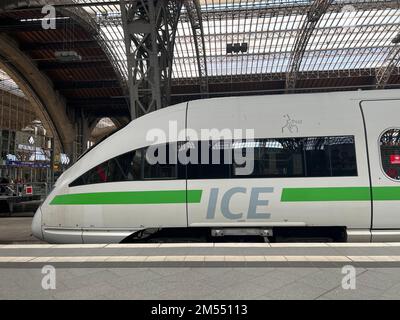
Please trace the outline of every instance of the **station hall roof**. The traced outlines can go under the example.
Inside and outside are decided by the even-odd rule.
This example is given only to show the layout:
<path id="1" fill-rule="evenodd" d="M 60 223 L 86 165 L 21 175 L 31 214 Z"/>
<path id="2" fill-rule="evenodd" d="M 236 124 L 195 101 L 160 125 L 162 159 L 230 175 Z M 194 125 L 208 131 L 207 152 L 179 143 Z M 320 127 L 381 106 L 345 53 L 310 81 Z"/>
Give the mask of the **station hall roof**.
<path id="1" fill-rule="evenodd" d="M 62 18 L 56 22 L 63 28 L 50 32 L 25 28 L 23 24 L 31 26 L 34 18 L 40 18 L 40 11 L 32 5 L 31 9 L 8 11 L 1 14 L 0 30 L 12 33 L 21 45 L 58 86 L 61 92 L 75 104 L 95 106 L 107 101 L 122 109 L 126 107 L 124 84 L 127 77 L 126 56 L 119 1 L 105 0 L 75 0 L 64 6 L 60 5 Z M 293 52 L 300 47 L 297 41 L 308 17 L 307 13 L 313 1 L 307 0 L 200 0 L 200 5 L 204 36 L 206 64 L 210 94 L 219 95 L 246 94 L 250 92 L 284 92 L 288 73 L 292 67 Z M 372 87 L 375 83 L 376 71 L 388 64 L 388 57 L 399 44 L 394 41 L 400 34 L 400 2 L 396 0 L 332 0 L 308 37 L 298 68 L 296 89 L 305 91 L 321 88 L 339 89 Z M 188 14 L 183 6 L 175 38 L 172 93 L 174 102 L 189 100 L 198 97 L 199 88 L 196 50 Z M 62 65 L 54 60 L 54 50 L 63 46 L 75 50 L 83 57 L 81 63 Z M 388 87 L 400 84 L 400 59 L 398 59 L 387 82 Z M 245 45 L 243 51 L 228 53 L 227 46 L 236 44 Z M 20 28 L 7 29 L 6 17 Z M 97 34 L 86 30 L 82 18 L 87 24 L 92 25 Z M 89 81 L 97 81 L 90 88 Z"/>
<path id="2" fill-rule="evenodd" d="M 269 1 L 247 0 L 201 0 L 200 4 L 204 35 L 207 72 L 210 83 L 210 91 L 219 91 L 218 87 L 235 90 L 231 85 L 239 83 L 241 88 L 247 89 L 242 83 L 249 83 L 249 91 L 258 86 L 253 83 L 259 83 L 260 89 L 283 89 L 286 74 L 290 68 L 291 55 L 296 48 L 296 38 L 307 18 L 307 12 L 312 1 L 306 0 L 275 0 Z M 298 71 L 300 88 L 372 85 L 374 81 L 375 70 L 384 65 L 391 50 L 396 45 L 392 42 L 400 32 L 400 2 L 384 0 L 334 0 L 319 20 L 308 41 Z M 199 76 L 196 60 L 196 49 L 188 16 L 184 8 L 180 17 L 175 40 L 173 78 L 175 87 L 194 85 Z M 102 0 L 108 4 L 84 6 L 85 10 L 95 17 L 115 51 L 121 59 L 117 62 L 126 70 L 126 63 L 120 9 L 118 4 L 110 5 L 110 1 Z M 247 51 L 231 54 L 227 53 L 227 44 L 246 43 Z M 400 59 L 389 83 L 398 84 Z M 102 3 L 96 0 L 80 0 L 81 3 Z M 268 83 L 260 86 L 260 82 Z"/>

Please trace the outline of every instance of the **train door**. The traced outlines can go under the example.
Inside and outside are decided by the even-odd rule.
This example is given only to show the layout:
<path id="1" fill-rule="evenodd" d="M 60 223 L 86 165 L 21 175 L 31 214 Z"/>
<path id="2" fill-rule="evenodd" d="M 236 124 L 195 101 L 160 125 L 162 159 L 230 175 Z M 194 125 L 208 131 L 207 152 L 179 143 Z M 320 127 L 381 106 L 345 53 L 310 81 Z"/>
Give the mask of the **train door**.
<path id="1" fill-rule="evenodd" d="M 384 100 L 380 101 L 362 101 L 361 106 L 365 121 L 371 177 L 372 188 L 373 210 L 372 227 L 375 231 L 375 235 L 380 233 L 376 230 L 395 229 L 400 229 L 400 119 L 400 100 Z"/>
<path id="2" fill-rule="evenodd" d="M 364 131 L 360 109 L 351 101 L 332 104 L 330 98 L 322 102 L 317 99 L 306 99 L 302 96 L 294 100 L 290 99 L 286 100 L 263 97 L 240 99 L 227 99 L 225 105 L 218 99 L 207 102 L 207 106 L 201 106 L 200 102 L 190 102 L 188 110 L 187 127 L 199 133 L 204 128 L 213 128 L 221 134 L 214 134 L 213 139 L 205 148 L 201 147 L 202 154 L 218 153 L 223 164 L 205 164 L 191 165 L 187 167 L 187 200 L 188 226 L 193 227 L 277 227 L 336 226 L 369 232 L 371 224 L 371 203 L 369 197 L 369 180 Z M 240 140 L 235 138 L 231 146 L 224 144 L 218 139 L 227 126 L 233 132 L 238 129 L 243 133 L 250 128 L 254 131 L 254 140 L 244 141 L 245 133 Z M 241 161 L 226 165 L 223 153 L 230 148 L 235 155 L 237 149 L 244 156 L 245 164 L 250 164 L 250 173 L 239 172 Z M 297 129 L 287 129 L 288 123 Z M 191 195 L 200 193 L 201 196 L 196 198 Z M 203 108 L 210 108 L 212 115 L 208 112 Z"/>

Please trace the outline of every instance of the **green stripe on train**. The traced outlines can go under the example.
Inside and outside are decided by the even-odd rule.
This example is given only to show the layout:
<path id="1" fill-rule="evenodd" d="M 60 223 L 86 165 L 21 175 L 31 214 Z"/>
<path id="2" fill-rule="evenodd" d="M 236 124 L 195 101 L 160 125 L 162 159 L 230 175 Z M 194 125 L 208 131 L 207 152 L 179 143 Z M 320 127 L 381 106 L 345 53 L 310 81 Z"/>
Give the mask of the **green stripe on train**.
<path id="1" fill-rule="evenodd" d="M 282 192 L 281 199 L 282 202 L 295 202 L 318 201 L 371 201 L 370 188 L 368 187 L 324 187 L 322 188 L 284 188 Z M 396 186 L 394 187 L 373 187 L 372 190 L 373 195 L 372 196 L 374 201 L 396 200 L 400 200 L 400 187 Z"/>
<path id="2" fill-rule="evenodd" d="M 89 205 L 120 204 L 159 204 L 186 203 L 186 197 L 188 203 L 200 203 L 202 194 L 202 190 L 187 190 L 187 196 L 185 190 L 167 190 L 165 191 L 143 191 L 121 192 L 104 192 L 58 195 L 51 201 L 50 205 Z M 341 201 L 370 201 L 370 187 L 319 187 L 317 188 L 283 188 L 281 198 L 281 202 Z M 400 186 L 396 187 L 372 187 L 374 201 L 400 200 Z"/>
<path id="3" fill-rule="evenodd" d="M 186 195 L 188 203 L 199 203 L 201 199 L 202 190 L 188 190 L 186 194 L 186 190 L 167 190 L 163 191 L 143 191 L 121 192 L 109 192 L 87 193 L 56 195 L 50 204 L 53 205 L 96 205 L 129 204 L 167 204 L 186 203 Z"/>

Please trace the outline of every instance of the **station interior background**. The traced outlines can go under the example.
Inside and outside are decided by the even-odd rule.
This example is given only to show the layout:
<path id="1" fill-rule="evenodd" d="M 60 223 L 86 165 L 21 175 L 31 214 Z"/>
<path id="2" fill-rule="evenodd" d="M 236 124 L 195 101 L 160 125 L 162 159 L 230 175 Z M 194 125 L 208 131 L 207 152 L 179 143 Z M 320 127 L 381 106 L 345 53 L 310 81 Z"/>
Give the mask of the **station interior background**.
<path id="1" fill-rule="evenodd" d="M 77 160 L 83 152 L 116 130 L 125 126 L 130 120 L 147 113 L 177 103 L 197 99 L 228 96 L 267 94 L 284 94 L 329 91 L 387 89 L 400 87 L 400 58 L 399 2 L 395 0 L 275 0 L 271 1 L 237 0 L 166 1 L 162 9 L 157 3 L 154 10 L 160 10 L 159 20 L 155 22 L 145 15 L 141 18 L 154 26 L 158 46 L 155 53 L 147 42 L 139 42 L 143 35 L 129 33 L 123 13 L 134 3 L 141 5 L 142 1 L 126 1 L 123 6 L 117 1 L 96 0 L 54 1 L 35 0 L 27 1 L 5 0 L 0 6 L 0 197 L 26 197 L 16 202 L 38 201 L 46 196 L 59 175 Z M 49 21 L 54 22 L 54 27 L 42 28 L 46 14 L 54 14 Z M 154 67 L 144 53 L 161 57 Z M 53 4 L 54 12 L 42 10 L 48 4 Z M 10 203 L 6 204 L 2 210 L 10 211 Z M 156 70 L 151 75 L 148 70 Z"/>

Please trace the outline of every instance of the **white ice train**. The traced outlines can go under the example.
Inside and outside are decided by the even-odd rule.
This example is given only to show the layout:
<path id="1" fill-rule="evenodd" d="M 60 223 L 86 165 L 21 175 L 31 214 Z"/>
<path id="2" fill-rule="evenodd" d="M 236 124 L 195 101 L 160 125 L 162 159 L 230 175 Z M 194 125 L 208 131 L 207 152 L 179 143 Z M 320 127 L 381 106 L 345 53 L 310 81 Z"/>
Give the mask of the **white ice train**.
<path id="1" fill-rule="evenodd" d="M 97 145 L 82 157 L 57 180 L 55 187 L 36 213 L 32 225 L 33 235 L 50 243 L 103 243 L 120 242 L 134 235 L 142 235 L 140 231 L 170 228 L 204 228 L 215 235 L 240 234 L 258 234 L 277 239 L 292 235 L 316 235 L 342 241 L 400 241 L 400 90 L 368 91 L 219 98 L 193 101 L 166 108 L 139 118 Z M 179 150 L 201 148 L 201 155 L 219 149 L 222 157 L 241 148 L 252 148 L 253 171 L 248 175 L 237 174 L 240 165 L 221 160 L 221 164 L 190 163 L 186 165 L 181 162 L 151 165 L 144 157 L 145 148 L 156 142 L 149 142 L 149 129 L 166 133 L 158 138 L 157 145 L 168 144 L 170 149 L 178 140 Z M 235 138 L 232 143 L 220 143 L 222 129 L 239 130 L 253 129 L 255 137 L 252 143 Z M 209 128 L 214 136 L 202 140 L 201 130 Z M 203 142 L 200 147 L 193 141 L 196 134 Z M 185 132 L 179 136 L 170 132 Z"/>

